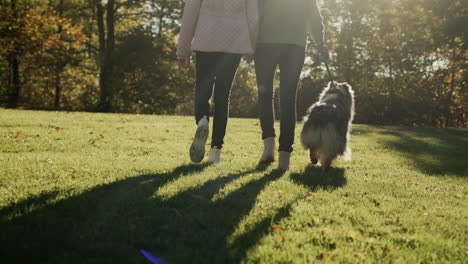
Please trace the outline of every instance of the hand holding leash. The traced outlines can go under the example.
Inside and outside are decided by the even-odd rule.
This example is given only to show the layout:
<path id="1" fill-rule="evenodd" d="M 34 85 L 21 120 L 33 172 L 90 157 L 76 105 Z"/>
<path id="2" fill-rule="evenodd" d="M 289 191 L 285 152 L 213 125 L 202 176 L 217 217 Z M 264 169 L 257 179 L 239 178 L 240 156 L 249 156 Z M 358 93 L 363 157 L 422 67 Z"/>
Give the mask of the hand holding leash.
<path id="1" fill-rule="evenodd" d="M 254 56 L 250 54 L 246 55 L 245 56 L 244 54 L 243 59 L 247 64 L 251 64 L 254 60 Z"/>
<path id="2" fill-rule="evenodd" d="M 326 44 L 320 44 L 317 46 L 317 50 L 319 54 L 319 56 L 322 60 L 324 63 L 326 67 L 329 78 L 331 83 L 334 84 L 333 78 L 330 70 L 328 64 L 330 62 L 330 58 L 328 48 L 324 45 Z"/>
<path id="3" fill-rule="evenodd" d="M 191 60 L 190 57 L 178 57 L 178 62 L 181 67 L 185 68 L 189 68 L 191 64 Z"/>

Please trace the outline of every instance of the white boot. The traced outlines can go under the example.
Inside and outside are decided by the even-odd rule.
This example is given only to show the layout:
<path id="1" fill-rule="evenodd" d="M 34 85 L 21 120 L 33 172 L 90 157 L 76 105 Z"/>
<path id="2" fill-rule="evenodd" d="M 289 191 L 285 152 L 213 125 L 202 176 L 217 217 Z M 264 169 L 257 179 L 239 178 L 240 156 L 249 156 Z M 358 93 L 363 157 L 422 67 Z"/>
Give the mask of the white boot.
<path id="1" fill-rule="evenodd" d="M 280 151 L 279 154 L 279 158 L 278 169 L 281 170 L 285 170 L 283 171 L 289 170 L 290 162 L 290 157 L 291 153 L 290 152 Z"/>
<path id="2" fill-rule="evenodd" d="M 274 137 L 270 137 L 263 140 L 264 147 L 262 155 L 260 159 L 259 163 L 270 163 L 274 161 L 275 160 L 274 156 L 275 150 L 275 139 Z"/>
<path id="3" fill-rule="evenodd" d="M 216 164 L 220 163 L 221 159 L 220 158 L 220 149 L 216 148 L 218 147 L 214 147 L 210 149 L 209 156 L 209 162 L 215 164 Z"/>
<path id="4" fill-rule="evenodd" d="M 209 128 L 207 116 L 204 116 L 198 123 L 198 125 L 193 142 L 191 145 L 190 150 L 190 157 L 192 161 L 196 163 L 200 163 L 203 159 L 205 154 L 205 146 L 208 136 L 209 132 Z"/>

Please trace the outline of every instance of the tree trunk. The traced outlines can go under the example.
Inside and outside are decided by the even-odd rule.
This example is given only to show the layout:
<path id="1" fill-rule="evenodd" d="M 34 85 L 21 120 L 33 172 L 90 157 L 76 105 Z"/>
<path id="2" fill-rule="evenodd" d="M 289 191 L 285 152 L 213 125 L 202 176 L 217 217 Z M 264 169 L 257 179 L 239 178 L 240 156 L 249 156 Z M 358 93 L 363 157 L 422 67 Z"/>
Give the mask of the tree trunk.
<path id="1" fill-rule="evenodd" d="M 100 75 L 99 79 L 100 93 L 100 98 L 98 106 L 98 111 L 106 111 L 108 108 L 107 101 L 108 103 L 108 86 L 106 65 L 106 41 L 104 23 L 104 9 L 101 0 L 96 0 L 96 16 L 98 29 L 99 43 L 99 59 Z"/>
<path id="2" fill-rule="evenodd" d="M 115 4 L 115 0 L 108 0 L 107 7 L 107 15 L 106 20 L 107 28 L 106 51 L 105 55 L 107 82 L 107 107 L 106 112 L 111 111 L 111 107 L 110 100 L 112 95 L 114 83 L 114 65 L 113 56 L 115 43 L 114 28 L 115 17 L 114 15 L 115 11 L 114 8 Z"/>
<path id="3" fill-rule="evenodd" d="M 19 64 L 19 59 L 18 61 L 19 50 L 18 43 L 15 39 L 14 47 L 13 51 L 10 56 L 10 71 L 12 76 L 11 79 L 12 89 L 10 98 L 8 103 L 9 107 L 16 108 L 19 104 L 19 100 L 21 89 L 20 79 Z M 18 20 L 18 15 L 16 7 L 16 0 L 11 0 L 11 8 L 15 22 Z"/>
<path id="4" fill-rule="evenodd" d="M 447 96 L 446 106 L 445 117 L 445 127 L 446 127 L 450 126 L 451 116 L 451 105 L 455 88 L 456 71 L 456 67 L 454 63 L 453 63 L 451 68 L 451 76 L 450 89 Z M 456 51 L 452 52 L 455 53 L 455 52 Z"/>
<path id="5" fill-rule="evenodd" d="M 60 105 L 61 90 L 61 82 L 60 84 L 61 79 L 61 75 L 63 68 L 63 59 L 59 59 L 56 65 L 55 74 L 55 96 L 54 105 L 55 109 L 58 109 Z M 64 0 L 60 0 L 58 9 L 59 13 L 59 17 L 63 17 L 63 8 Z M 58 25 L 58 33 L 60 36 L 60 38 L 62 38 L 61 34 L 63 30 L 62 25 Z"/>
<path id="6" fill-rule="evenodd" d="M 100 101 L 98 107 L 98 111 L 107 112 L 111 112 L 111 106 L 110 101 L 112 93 L 113 81 L 113 53 L 115 44 L 114 27 L 115 16 L 114 18 L 115 9 L 114 11 L 115 1 L 113 0 L 108 0 L 106 8 L 106 17 L 107 35 L 106 33 L 104 21 L 104 8 L 100 0 L 96 1 L 97 14 L 96 12 L 99 36 L 100 83 Z"/>
<path id="7" fill-rule="evenodd" d="M 57 109 L 58 109 L 60 105 L 61 87 L 60 81 L 61 75 L 61 71 L 58 69 L 56 69 L 55 74 L 55 93 L 54 108 Z"/>
<path id="8" fill-rule="evenodd" d="M 12 87 L 13 87 L 11 95 L 9 102 L 9 106 L 13 108 L 14 108 L 18 107 L 19 103 L 19 99 L 21 88 L 19 74 L 19 62 L 16 54 L 12 54 L 11 68 L 12 78 Z"/>

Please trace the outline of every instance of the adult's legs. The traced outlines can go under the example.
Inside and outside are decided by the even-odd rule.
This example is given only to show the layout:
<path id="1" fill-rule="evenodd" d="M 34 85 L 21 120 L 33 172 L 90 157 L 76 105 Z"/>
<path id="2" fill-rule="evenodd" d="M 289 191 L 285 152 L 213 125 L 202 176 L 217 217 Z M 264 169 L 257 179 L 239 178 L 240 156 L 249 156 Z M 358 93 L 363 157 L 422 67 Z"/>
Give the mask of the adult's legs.
<path id="1" fill-rule="evenodd" d="M 258 99 L 259 115 L 262 132 L 262 139 L 273 137 L 275 137 L 274 122 L 275 118 L 274 113 L 273 98 L 274 92 L 273 86 L 275 73 L 279 60 L 281 51 L 276 44 L 263 44 L 257 46 L 255 57 L 255 63 L 256 77 L 258 89 Z"/>
<path id="2" fill-rule="evenodd" d="M 196 61 L 195 65 L 196 69 L 196 76 L 195 99 L 195 118 L 196 124 L 205 116 L 209 119 L 210 106 L 209 101 L 212 95 L 215 80 L 216 64 L 217 57 L 220 56 L 216 53 L 210 52 L 196 52 Z"/>
<path id="3" fill-rule="evenodd" d="M 241 54 L 219 53 L 216 63 L 216 70 L 214 94 L 214 113 L 213 130 L 211 147 L 214 148 L 221 149 L 224 142 L 224 138 L 226 131 L 229 109 L 229 99 L 233 81 L 240 62 Z"/>
<path id="4" fill-rule="evenodd" d="M 292 146 L 294 142 L 295 127 L 297 118 L 296 111 L 296 100 L 298 84 L 301 72 L 303 67 L 305 56 L 305 52 L 304 47 L 296 45 L 291 45 L 283 45 L 284 49 L 279 62 L 280 74 L 280 128 L 279 151 L 292 152 L 293 150 Z"/>

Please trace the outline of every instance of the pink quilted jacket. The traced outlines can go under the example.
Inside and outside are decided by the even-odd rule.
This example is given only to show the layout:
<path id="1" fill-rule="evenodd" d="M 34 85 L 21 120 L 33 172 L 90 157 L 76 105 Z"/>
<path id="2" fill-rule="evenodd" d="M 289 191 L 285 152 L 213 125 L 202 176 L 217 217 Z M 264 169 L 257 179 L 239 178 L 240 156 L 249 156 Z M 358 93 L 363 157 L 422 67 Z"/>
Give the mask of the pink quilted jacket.
<path id="1" fill-rule="evenodd" d="M 187 57 L 191 56 L 192 51 L 219 52 L 242 54 L 254 54 L 257 36 L 258 21 L 257 0 L 186 0 L 182 22 L 181 30 L 178 41 L 177 57 Z"/>

